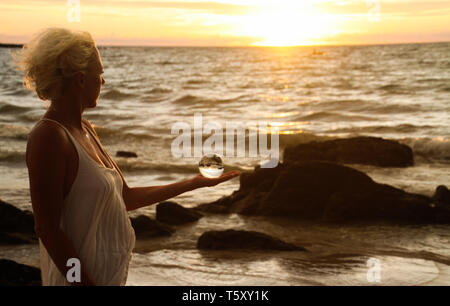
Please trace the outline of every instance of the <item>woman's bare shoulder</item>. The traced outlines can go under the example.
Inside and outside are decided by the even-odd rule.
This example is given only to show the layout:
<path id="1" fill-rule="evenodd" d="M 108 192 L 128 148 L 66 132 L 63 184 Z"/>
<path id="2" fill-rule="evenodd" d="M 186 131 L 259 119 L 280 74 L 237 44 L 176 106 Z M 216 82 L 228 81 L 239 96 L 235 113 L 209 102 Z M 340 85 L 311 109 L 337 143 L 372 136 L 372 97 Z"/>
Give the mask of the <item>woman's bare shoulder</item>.
<path id="1" fill-rule="evenodd" d="M 37 123 L 33 128 L 28 135 L 27 146 L 26 151 L 26 155 L 27 165 L 30 161 L 30 157 L 45 154 L 57 155 L 61 154 L 63 156 L 67 153 L 69 143 L 70 145 L 70 140 L 67 135 L 65 131 L 59 126 L 56 123 L 44 120 Z"/>
<path id="2" fill-rule="evenodd" d="M 40 143 L 44 140 L 49 140 L 60 141 L 65 140 L 68 138 L 65 131 L 56 123 L 46 120 L 42 120 L 37 122 L 28 135 L 28 142 L 36 140 Z"/>

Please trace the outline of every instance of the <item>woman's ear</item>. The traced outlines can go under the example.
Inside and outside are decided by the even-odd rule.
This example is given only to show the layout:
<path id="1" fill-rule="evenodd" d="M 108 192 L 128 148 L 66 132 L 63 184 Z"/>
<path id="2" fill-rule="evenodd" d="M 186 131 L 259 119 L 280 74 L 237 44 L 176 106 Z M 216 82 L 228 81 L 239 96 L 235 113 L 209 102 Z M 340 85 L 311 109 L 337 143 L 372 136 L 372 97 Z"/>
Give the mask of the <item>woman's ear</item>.
<path id="1" fill-rule="evenodd" d="M 83 88 L 85 87 L 86 79 L 86 74 L 83 72 L 78 72 L 75 76 L 75 80 L 77 85 L 81 88 Z"/>

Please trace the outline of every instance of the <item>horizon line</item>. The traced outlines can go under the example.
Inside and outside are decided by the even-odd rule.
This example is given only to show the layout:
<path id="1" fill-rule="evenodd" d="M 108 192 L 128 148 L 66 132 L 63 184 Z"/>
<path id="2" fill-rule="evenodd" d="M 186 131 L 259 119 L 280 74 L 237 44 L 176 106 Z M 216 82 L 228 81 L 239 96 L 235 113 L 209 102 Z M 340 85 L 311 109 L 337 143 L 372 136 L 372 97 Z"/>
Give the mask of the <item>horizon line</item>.
<path id="1" fill-rule="evenodd" d="M 415 41 L 407 42 L 366 43 L 355 43 L 333 44 L 318 44 L 296 45 L 279 46 L 249 45 L 236 46 L 228 45 L 165 45 L 153 45 L 131 44 L 96 44 L 96 46 L 101 47 L 139 47 L 174 48 L 288 48 L 311 47 L 328 47 L 351 46 L 370 46 L 393 45 L 422 44 L 449 43 L 450 43 L 450 39 L 445 41 L 437 41 L 419 42 Z M 0 47 L 22 47 L 27 43 L 4 43 L 0 42 Z"/>

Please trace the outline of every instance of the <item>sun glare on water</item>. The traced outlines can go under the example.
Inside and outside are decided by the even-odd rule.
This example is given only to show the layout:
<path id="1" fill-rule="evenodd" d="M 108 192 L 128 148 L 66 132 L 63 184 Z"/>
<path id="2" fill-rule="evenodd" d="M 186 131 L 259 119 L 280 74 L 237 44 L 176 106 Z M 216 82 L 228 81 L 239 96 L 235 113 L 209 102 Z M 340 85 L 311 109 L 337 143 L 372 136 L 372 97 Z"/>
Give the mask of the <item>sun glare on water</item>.
<path id="1" fill-rule="evenodd" d="M 258 38 L 258 42 L 253 45 L 262 46 L 293 46 L 315 44 L 320 44 L 321 36 L 333 34 L 333 30 L 328 16 L 315 9 L 311 4 L 314 1 L 278 1 L 267 4 L 261 4 L 260 9 L 251 14 L 247 15 L 239 31 L 245 35 Z"/>

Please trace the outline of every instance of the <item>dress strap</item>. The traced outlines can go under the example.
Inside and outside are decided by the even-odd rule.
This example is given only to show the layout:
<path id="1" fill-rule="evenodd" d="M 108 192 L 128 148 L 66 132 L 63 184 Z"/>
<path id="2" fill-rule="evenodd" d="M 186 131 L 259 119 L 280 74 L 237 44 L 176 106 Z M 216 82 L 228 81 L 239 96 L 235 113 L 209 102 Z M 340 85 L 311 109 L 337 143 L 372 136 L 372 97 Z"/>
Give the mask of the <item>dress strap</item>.
<path id="1" fill-rule="evenodd" d="M 107 155 L 105 152 L 102 148 L 102 147 L 96 137 L 87 125 L 85 124 L 86 128 L 91 136 L 97 144 L 99 148 L 110 162 L 112 166 L 114 167 L 110 168 L 105 165 L 101 165 L 90 156 L 85 150 L 71 134 L 66 127 L 65 127 L 60 123 L 59 122 L 52 119 L 47 118 L 43 118 L 40 120 L 48 120 L 54 122 L 63 128 L 69 136 L 69 137 L 75 146 L 79 156 L 82 155 L 86 157 L 86 158 L 100 167 L 111 170 L 115 170 L 115 165 L 108 153 Z"/>
<path id="2" fill-rule="evenodd" d="M 115 164 L 109 154 L 104 150 L 102 145 L 100 143 L 93 131 L 91 130 L 89 126 L 85 124 L 85 126 L 91 136 L 97 144 L 100 150 L 103 154 L 109 161 L 112 166 L 112 168 L 107 167 L 105 166 L 106 168 L 111 169 L 115 169 Z"/>
<path id="3" fill-rule="evenodd" d="M 66 127 L 57 121 L 52 119 L 46 118 L 41 118 L 40 121 L 45 120 L 51 121 L 54 122 L 60 126 L 65 130 L 68 131 Z"/>

